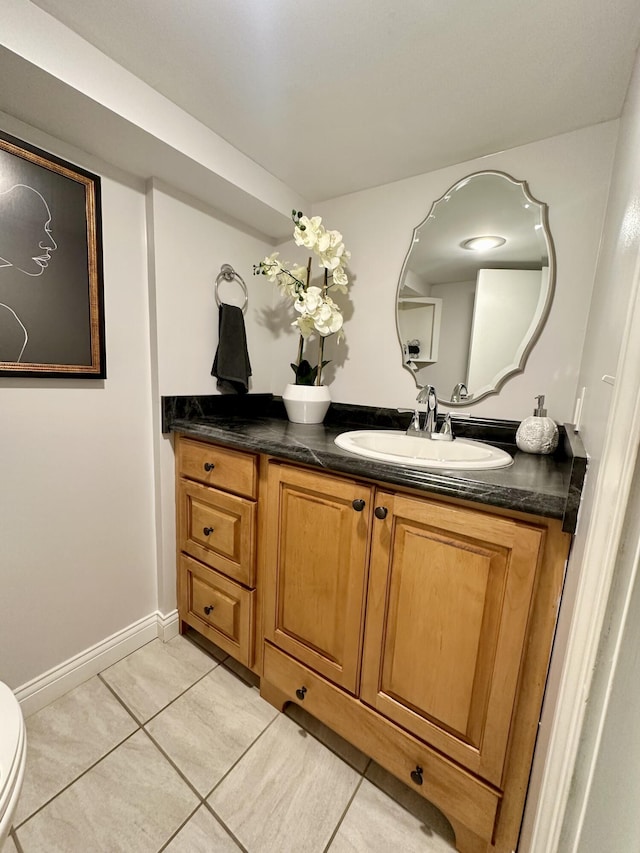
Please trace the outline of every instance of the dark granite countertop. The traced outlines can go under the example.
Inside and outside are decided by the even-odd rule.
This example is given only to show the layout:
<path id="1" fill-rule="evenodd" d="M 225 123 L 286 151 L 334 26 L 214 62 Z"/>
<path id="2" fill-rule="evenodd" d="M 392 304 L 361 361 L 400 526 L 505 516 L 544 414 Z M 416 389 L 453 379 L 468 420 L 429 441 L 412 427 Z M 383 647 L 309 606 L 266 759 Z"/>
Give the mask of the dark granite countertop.
<path id="1" fill-rule="evenodd" d="M 508 451 L 514 458 L 514 464 L 507 468 L 483 471 L 429 470 L 406 466 L 399 467 L 352 454 L 337 447 L 333 441 L 340 432 L 363 427 L 406 428 L 410 416 L 393 410 L 333 404 L 323 425 L 292 424 L 288 421 L 280 400 L 269 395 L 250 395 L 239 397 L 213 395 L 209 397 L 166 397 L 162 399 L 164 432 L 174 431 L 223 444 L 233 448 L 261 453 L 320 468 L 489 505 L 562 520 L 565 532 L 574 533 L 586 466 L 586 455 L 579 439 L 569 427 L 562 427 L 558 450 L 553 455 L 543 456 L 523 453 L 515 446 L 515 432 L 519 422 L 482 419 L 454 420 L 454 432 L 458 435 L 487 441 Z"/>

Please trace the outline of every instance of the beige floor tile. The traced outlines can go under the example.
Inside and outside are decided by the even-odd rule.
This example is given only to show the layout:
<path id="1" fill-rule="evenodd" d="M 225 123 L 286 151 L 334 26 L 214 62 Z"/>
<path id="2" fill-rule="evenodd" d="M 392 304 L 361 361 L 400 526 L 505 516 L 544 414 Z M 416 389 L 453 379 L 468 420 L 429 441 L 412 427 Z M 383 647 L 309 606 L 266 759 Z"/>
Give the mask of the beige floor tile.
<path id="1" fill-rule="evenodd" d="M 119 744 L 137 728 L 137 724 L 98 677 L 94 677 L 27 719 L 27 762 L 24 782 L 13 823 L 16 827 L 109 751 Z"/>
<path id="2" fill-rule="evenodd" d="M 5 844 L 0 843 L 0 850 L 4 853 L 17 853 L 17 849 L 13 840 L 9 835 L 4 843 Z"/>
<path id="3" fill-rule="evenodd" d="M 358 791 L 329 849 L 330 853 L 388 853 L 395 850 L 404 853 L 453 853 L 455 846 L 451 830 L 443 836 L 434 826 L 408 811 L 365 779 Z"/>
<path id="4" fill-rule="evenodd" d="M 181 636 L 177 636 L 168 643 L 154 640 L 104 671 L 101 676 L 128 707 L 138 720 L 145 722 L 218 664 L 200 648 Z"/>
<path id="5" fill-rule="evenodd" d="M 324 850 L 361 777 L 349 766 L 284 715 L 280 715 L 224 779 L 207 801 L 250 853 L 319 853 Z"/>
<path id="6" fill-rule="evenodd" d="M 360 773 L 364 773 L 370 759 L 364 754 L 293 702 L 284 709 L 287 716 L 319 740 Z"/>
<path id="7" fill-rule="evenodd" d="M 434 834 L 447 841 L 450 846 L 443 849 L 455 849 L 454 834 L 450 824 L 442 812 L 407 785 L 372 761 L 366 772 L 365 776 L 369 780 L 385 794 L 393 799 L 407 812 L 422 823 L 426 835 L 432 830 Z"/>
<path id="8" fill-rule="evenodd" d="M 17 830 L 17 838 L 25 853 L 135 853 L 156 853 L 198 805 L 198 799 L 143 731 L 138 731 Z"/>
<path id="9" fill-rule="evenodd" d="M 205 806 L 202 806 L 168 845 L 164 848 L 163 853 L 214 853 L 237 853 L 241 849 L 228 834 Z"/>
<path id="10" fill-rule="evenodd" d="M 206 676 L 147 724 L 147 730 L 201 794 L 205 797 L 279 712 L 260 697 L 258 692 L 221 665 Z"/>

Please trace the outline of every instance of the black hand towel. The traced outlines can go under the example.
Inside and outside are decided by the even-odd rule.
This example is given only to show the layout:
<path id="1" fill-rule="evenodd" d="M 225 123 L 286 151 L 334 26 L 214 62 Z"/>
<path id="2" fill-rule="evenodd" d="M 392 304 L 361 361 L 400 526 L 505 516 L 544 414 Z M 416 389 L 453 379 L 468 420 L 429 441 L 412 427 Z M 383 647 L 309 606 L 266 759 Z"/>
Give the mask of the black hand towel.
<path id="1" fill-rule="evenodd" d="M 218 380 L 218 388 L 224 393 L 231 393 L 242 394 L 247 393 L 251 368 L 247 348 L 246 335 L 243 312 L 239 307 L 223 303 L 219 307 L 219 332 L 218 345 L 211 372 Z"/>

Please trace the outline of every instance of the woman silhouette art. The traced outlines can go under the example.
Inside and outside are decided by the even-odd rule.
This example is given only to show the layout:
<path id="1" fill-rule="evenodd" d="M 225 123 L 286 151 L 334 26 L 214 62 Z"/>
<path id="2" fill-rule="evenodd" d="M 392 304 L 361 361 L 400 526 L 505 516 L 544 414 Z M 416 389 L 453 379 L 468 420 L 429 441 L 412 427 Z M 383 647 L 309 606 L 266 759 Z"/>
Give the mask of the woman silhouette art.
<path id="1" fill-rule="evenodd" d="M 2 282 L 3 270 L 12 267 L 21 274 L 28 277 L 37 277 L 45 272 L 57 244 L 51 234 L 51 212 L 45 199 L 36 189 L 23 184 L 17 184 L 0 194 L 0 300 L 2 299 Z M 0 302 L 0 361 L 20 363 L 28 342 L 28 330 L 10 303 Z"/>

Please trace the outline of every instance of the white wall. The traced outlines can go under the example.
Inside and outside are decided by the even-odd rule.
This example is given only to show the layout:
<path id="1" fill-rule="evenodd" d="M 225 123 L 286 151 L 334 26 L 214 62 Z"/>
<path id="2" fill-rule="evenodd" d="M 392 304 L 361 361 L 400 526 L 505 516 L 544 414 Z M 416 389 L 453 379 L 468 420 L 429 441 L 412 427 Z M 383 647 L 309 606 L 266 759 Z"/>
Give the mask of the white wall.
<path id="1" fill-rule="evenodd" d="M 271 363 L 268 356 L 272 346 L 273 288 L 263 277 L 253 276 L 253 266 L 273 249 L 263 238 L 226 219 L 218 212 L 155 182 L 148 189 L 147 212 L 151 259 L 152 347 L 157 353 L 157 368 L 154 373 L 155 400 L 162 395 L 205 395 L 218 393 L 211 369 L 218 342 L 218 310 L 215 300 L 215 281 L 223 263 L 228 263 L 240 274 L 246 285 L 249 297 L 245 318 L 247 344 L 252 370 L 250 389 L 251 393 L 271 392 Z M 174 460 L 171 438 L 161 437 L 157 422 L 153 432 L 156 445 L 156 487 L 159 554 L 159 608 L 165 614 L 176 606 L 175 577 L 175 501 Z M 242 305 L 243 295 L 239 284 L 222 281 L 219 292 L 221 301 Z"/>
<path id="2" fill-rule="evenodd" d="M 635 658 L 638 649 L 627 644 L 633 641 L 633 617 L 637 617 L 638 601 L 632 595 L 633 576 L 637 566 L 638 530 L 637 526 L 638 482 L 633 480 L 640 430 L 640 164 L 640 64 L 637 60 L 622 116 L 606 216 L 578 385 L 587 388 L 580 430 L 589 455 L 589 466 L 581 506 L 578 528 L 571 551 L 528 798 L 521 846 L 525 851 L 575 853 L 638 849 L 637 803 L 640 792 L 640 759 L 636 743 L 629 739 L 629 709 L 637 709 L 640 699 L 637 677 L 628 678 L 628 653 Z M 605 374 L 617 377 L 615 387 L 601 380 Z M 607 715 L 608 697 L 616 695 Z M 601 736 L 605 751 L 598 755 Z M 588 819 L 581 837 L 582 819 Z M 623 663 L 617 673 L 616 657 Z"/>
<path id="3" fill-rule="evenodd" d="M 2 594 L 0 598 L 0 678 L 15 688 L 158 609 L 167 615 L 175 608 L 175 536 L 174 465 L 171 440 L 160 433 L 160 396 L 164 394 L 216 394 L 216 381 L 210 372 L 217 344 L 217 309 L 213 287 L 222 263 L 229 263 L 244 277 L 250 297 L 245 319 L 252 370 L 251 392 L 268 392 L 271 388 L 271 362 L 265 357 L 280 319 L 272 307 L 274 287 L 252 274 L 253 265 L 273 249 L 266 239 L 197 201 L 155 181 L 146 187 L 135 179 L 8 116 L 1 117 L 4 129 L 102 176 L 107 364 L 106 382 L 0 379 L 3 399 L 0 415 L 3 485 L 1 500 L 2 558 Z M 219 295 L 232 303 L 242 292 L 223 282 Z"/>
<path id="4" fill-rule="evenodd" d="M 161 394 L 216 394 L 216 379 L 210 375 L 218 339 L 218 310 L 215 300 L 215 281 L 223 263 L 231 264 L 244 280 L 249 296 L 245 317 L 248 347 L 252 368 L 250 391 L 254 393 L 271 391 L 271 372 L 268 359 L 264 358 L 271 345 L 272 337 L 269 325 L 273 288 L 262 276 L 253 276 L 253 267 L 273 248 L 261 235 L 242 228 L 242 224 L 226 220 L 219 212 L 199 204 L 189 197 L 177 194 L 165 185 L 155 183 L 151 188 L 155 269 L 159 386 Z M 241 305 L 244 299 L 240 285 L 222 281 L 219 292 L 222 301 Z"/>
<path id="5" fill-rule="evenodd" d="M 606 840 L 610 850 L 637 850 L 640 846 L 640 829 L 637 818 L 637 803 L 640 796 L 640 755 L 638 739 L 637 710 L 640 705 L 640 682 L 638 678 L 636 632 L 639 606 L 638 591 L 632 592 L 634 574 L 637 570 L 639 534 L 635 519 L 639 503 L 637 473 L 635 485 L 630 485 L 634 459 L 624 455 L 638 450 L 624 447 L 632 427 L 637 421 L 640 388 L 635 387 L 622 399 L 616 399 L 616 388 L 602 381 L 604 374 L 621 377 L 626 364 L 620 360 L 621 344 L 637 352 L 625 357 L 635 361 L 640 340 L 639 327 L 628 327 L 639 282 L 640 244 L 640 63 L 637 59 L 622 117 L 609 203 L 578 386 L 587 388 L 584 404 L 582 434 L 590 456 L 589 474 L 582 502 L 580 527 L 572 551 L 563 611 L 568 610 L 573 598 L 591 598 L 608 566 L 589 561 L 589 534 L 599 527 L 602 537 L 621 538 L 614 566 L 613 584 L 607 607 L 596 669 L 588 698 L 588 709 L 561 844 L 572 844 L 583 818 L 585 823 L 578 841 L 580 853 L 596 853 L 602 849 L 603 831 L 610 830 Z M 617 531 L 615 512 L 631 487 L 625 527 Z M 559 637 L 560 649 L 570 626 L 563 612 Z M 621 434 L 618 447 L 607 446 L 618 425 Z M 560 663 L 554 663 L 552 687 L 559 677 Z M 630 709 L 635 709 L 635 719 L 629 717 Z"/>
<path id="6" fill-rule="evenodd" d="M 626 525 L 599 655 L 599 661 L 591 692 L 586 724 L 581 741 L 581 752 L 574 779 L 574 786 L 561 843 L 573 843 L 575 833 L 574 818 L 579 817 L 583 822 L 575 842 L 580 853 L 600 853 L 605 850 L 620 851 L 640 851 L 640 824 L 637 813 L 640 796 L 640 726 L 638 722 L 640 691 L 638 676 L 640 661 L 640 582 L 639 578 L 640 508 L 640 470 L 637 466 L 629 502 Z M 592 783 L 585 797 L 585 781 Z"/>
<path id="7" fill-rule="evenodd" d="M 102 176 L 102 192 L 107 368 L 106 381 L 0 378 L 0 469 L 2 476 L 0 503 L 0 678 L 14 688 L 156 610 L 156 577 L 153 519 L 149 331 L 146 279 L 144 189 L 110 167 L 4 115 L 0 115 L 4 130 Z"/>
<path id="8" fill-rule="evenodd" d="M 339 229 L 352 256 L 350 267 L 354 280 L 350 291 L 352 316 L 345 321 L 346 341 L 338 348 L 330 341 L 329 352 L 346 363 L 338 367 L 330 384 L 333 400 L 363 404 L 408 407 L 416 397 L 415 383 L 403 366 L 395 326 L 395 295 L 399 276 L 415 225 L 423 219 L 432 202 L 463 176 L 479 170 L 496 169 L 528 181 L 532 195 L 549 205 L 549 221 L 557 252 L 557 282 L 552 312 L 540 339 L 530 355 L 525 373 L 508 381 L 500 393 L 469 408 L 473 415 L 521 419 L 529 414 L 536 394 L 545 394 L 550 416 L 559 421 L 572 420 L 574 399 L 618 123 L 610 122 L 503 152 L 416 177 L 317 204 L 312 213 L 322 215 L 326 227 Z M 294 344 L 273 347 L 278 363 L 274 377 L 275 393 L 287 380 L 285 367 Z"/>

